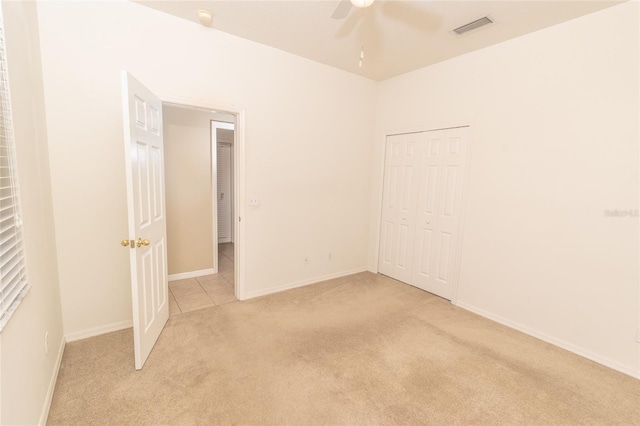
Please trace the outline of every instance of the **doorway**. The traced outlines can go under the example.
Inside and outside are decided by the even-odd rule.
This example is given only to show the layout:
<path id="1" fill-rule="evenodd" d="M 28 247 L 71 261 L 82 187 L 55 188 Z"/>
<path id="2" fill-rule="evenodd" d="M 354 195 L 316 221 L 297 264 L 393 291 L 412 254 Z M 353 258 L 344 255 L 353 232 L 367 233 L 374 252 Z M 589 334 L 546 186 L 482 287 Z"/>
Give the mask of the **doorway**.
<path id="1" fill-rule="evenodd" d="M 168 284 L 168 243 L 167 224 L 169 215 L 166 205 L 166 187 L 173 186 L 177 193 L 197 191 L 201 185 L 181 185 L 167 178 L 165 160 L 181 157 L 186 151 L 179 143 L 174 155 L 166 155 L 164 136 L 168 128 L 163 119 L 163 108 L 173 107 L 185 117 L 190 118 L 186 110 L 213 113 L 225 111 L 233 116 L 236 126 L 234 172 L 235 190 L 233 226 L 236 243 L 234 251 L 234 283 L 229 290 L 232 296 L 244 301 L 244 278 L 243 269 L 245 228 L 241 220 L 245 207 L 239 202 L 245 195 L 244 110 L 220 108 L 211 104 L 175 98 L 160 98 L 124 69 L 121 73 L 123 126 L 128 228 L 128 238 L 119 243 L 129 249 L 133 324 L 135 370 L 141 369 L 168 319 L 173 295 Z M 206 160 L 211 183 L 211 139 L 210 135 L 206 140 L 209 155 L 195 157 L 195 163 Z M 192 213 L 198 211 L 196 203 L 176 203 L 176 209 Z M 178 229 L 192 228 L 200 232 L 197 226 L 193 227 L 189 219 L 178 222 Z M 217 278 L 217 256 L 210 256 L 213 265 L 212 278 Z M 186 240 L 194 245 L 206 239 L 199 234 Z M 207 183 L 209 197 L 214 192 Z M 213 246 L 211 252 L 217 252 L 217 246 Z M 212 225 L 211 214 L 207 224 Z M 175 254 L 182 252 L 173 247 Z M 218 232 L 215 226 L 211 232 Z M 184 173 L 176 173 L 179 178 Z M 185 170 L 190 171 L 189 165 Z"/>
<path id="2" fill-rule="evenodd" d="M 233 163 L 239 157 L 233 154 L 237 114 L 164 102 L 163 107 L 163 127 L 164 133 L 167 224 L 167 255 L 169 290 L 170 316 L 237 301 L 239 292 L 235 275 L 236 266 L 235 245 L 232 241 L 235 229 L 236 181 L 232 175 L 236 168 Z M 226 169 L 220 170 L 217 127 L 231 133 L 225 133 Z M 218 216 L 221 209 L 229 212 L 222 219 L 228 241 L 226 246 L 219 246 L 221 224 Z M 218 184 L 223 175 L 225 181 Z"/>
<path id="3" fill-rule="evenodd" d="M 233 286 L 235 279 L 233 271 L 235 263 L 235 245 L 233 221 L 234 213 L 234 200 L 236 192 L 234 174 L 235 126 L 235 121 L 226 121 L 212 120 L 210 124 L 211 128 L 212 166 L 215 163 L 215 172 L 211 172 L 215 182 L 212 182 L 213 196 L 215 200 L 213 207 L 217 213 L 213 218 L 214 224 L 217 228 L 217 239 L 213 242 L 218 246 L 217 259 L 217 266 L 218 274 Z"/>

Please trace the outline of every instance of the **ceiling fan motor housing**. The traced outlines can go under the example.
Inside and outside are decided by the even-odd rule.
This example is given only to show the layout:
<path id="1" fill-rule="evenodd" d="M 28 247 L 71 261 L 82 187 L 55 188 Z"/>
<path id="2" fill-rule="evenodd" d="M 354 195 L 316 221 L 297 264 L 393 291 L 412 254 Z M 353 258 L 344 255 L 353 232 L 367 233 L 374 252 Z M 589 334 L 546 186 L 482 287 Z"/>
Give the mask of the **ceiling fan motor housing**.
<path id="1" fill-rule="evenodd" d="M 375 1 L 373 0 L 351 0 L 351 2 L 355 7 L 364 8 L 368 7 Z"/>

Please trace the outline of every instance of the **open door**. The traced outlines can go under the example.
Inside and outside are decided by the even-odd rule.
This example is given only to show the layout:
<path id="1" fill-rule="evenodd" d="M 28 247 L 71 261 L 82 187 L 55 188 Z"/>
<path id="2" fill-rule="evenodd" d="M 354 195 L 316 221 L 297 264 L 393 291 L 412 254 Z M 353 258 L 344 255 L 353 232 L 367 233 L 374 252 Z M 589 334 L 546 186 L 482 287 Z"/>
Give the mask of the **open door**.
<path id="1" fill-rule="evenodd" d="M 169 317 L 167 267 L 165 198 L 164 181 L 164 160 L 162 126 L 162 105 L 161 100 L 125 71 L 122 72 L 123 110 L 129 237 L 121 245 L 129 247 L 130 255 L 135 363 L 137 371 L 142 368 L 156 341 Z"/>

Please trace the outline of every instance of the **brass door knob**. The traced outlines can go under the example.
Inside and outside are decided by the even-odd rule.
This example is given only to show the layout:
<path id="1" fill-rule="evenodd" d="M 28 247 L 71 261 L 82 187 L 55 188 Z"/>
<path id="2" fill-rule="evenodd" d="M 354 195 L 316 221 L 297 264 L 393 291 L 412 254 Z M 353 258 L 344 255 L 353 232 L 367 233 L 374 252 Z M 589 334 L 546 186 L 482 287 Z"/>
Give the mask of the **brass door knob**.
<path id="1" fill-rule="evenodd" d="M 138 238 L 137 237 L 136 244 L 138 248 L 144 245 L 144 246 L 148 246 L 150 245 L 150 241 L 148 239 L 144 239 Z"/>
<path id="2" fill-rule="evenodd" d="M 124 247 L 128 247 L 130 244 L 130 240 L 126 239 L 122 239 L 124 240 L 121 240 L 121 245 Z"/>

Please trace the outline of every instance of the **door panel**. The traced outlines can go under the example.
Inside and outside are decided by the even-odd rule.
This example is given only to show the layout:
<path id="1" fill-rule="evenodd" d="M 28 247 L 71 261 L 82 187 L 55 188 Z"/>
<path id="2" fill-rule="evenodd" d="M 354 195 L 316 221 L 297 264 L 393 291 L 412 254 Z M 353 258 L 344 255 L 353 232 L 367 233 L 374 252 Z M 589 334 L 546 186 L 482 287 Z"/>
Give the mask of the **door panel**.
<path id="1" fill-rule="evenodd" d="M 454 204 L 456 197 L 457 192 L 460 190 L 459 186 L 457 184 L 457 179 L 458 165 L 448 165 L 446 168 L 446 183 L 443 195 L 444 197 L 444 202 L 442 214 L 446 216 L 450 217 L 454 215 Z"/>
<path id="2" fill-rule="evenodd" d="M 411 279 L 413 263 L 413 249 L 415 229 L 417 187 L 417 178 L 422 147 L 419 134 L 389 136 L 387 140 L 384 183 L 383 188 L 383 204 L 379 272 L 405 282 Z"/>
<path id="3" fill-rule="evenodd" d="M 393 238 L 393 230 L 394 224 L 388 221 L 384 223 L 383 228 L 381 239 L 383 243 L 381 249 L 382 251 L 381 260 L 385 267 L 391 267 L 392 262 Z"/>
<path id="4" fill-rule="evenodd" d="M 153 286 L 142 286 L 142 293 L 144 312 L 143 318 L 144 318 L 143 326 L 145 333 L 153 323 L 155 316 L 153 306 Z M 142 282 L 153 282 L 153 278 L 154 274 L 153 269 L 153 259 L 150 251 L 147 250 L 145 253 L 141 254 L 140 259 L 142 264 L 141 269 L 141 277 Z"/>
<path id="5" fill-rule="evenodd" d="M 437 280 L 437 284 L 447 285 L 449 281 L 449 268 L 451 253 L 452 235 L 446 232 L 442 232 L 439 236 L 438 246 L 436 248 L 436 252 L 438 257 Z"/>
<path id="6" fill-rule="evenodd" d="M 127 73 L 122 72 L 124 134 L 129 230 L 134 342 L 135 369 L 142 368 L 169 316 L 166 250 L 166 222 L 164 188 L 164 170 L 161 101 L 140 83 Z"/>
<path id="7" fill-rule="evenodd" d="M 167 269 L 167 265 L 164 261 L 167 259 L 166 240 L 164 239 L 159 240 L 155 246 L 156 271 L 155 269 L 156 276 L 161 277 Z M 156 301 L 156 306 L 162 306 L 167 303 L 168 295 L 168 284 L 166 287 L 162 280 L 155 280 L 156 289 L 155 293 L 157 298 Z"/>
<path id="8" fill-rule="evenodd" d="M 424 192 L 420 192 L 424 197 L 424 201 L 420 204 L 424 207 L 422 211 L 424 215 L 434 215 L 436 207 L 437 193 L 438 165 L 427 165 L 426 169 L 423 173 L 423 179 L 421 187 L 424 188 Z"/>
<path id="9" fill-rule="evenodd" d="M 163 169 L 164 165 L 162 161 L 163 156 L 161 151 L 158 147 L 152 146 L 151 149 L 151 163 L 152 167 L 151 171 L 153 184 L 152 194 L 158 194 L 154 198 L 153 210 L 154 220 L 157 221 L 164 219 L 164 195 L 162 191 L 163 180 Z"/>
<path id="10" fill-rule="evenodd" d="M 426 132 L 427 154 L 423 160 L 424 168 L 418 191 L 418 212 L 417 225 L 420 230 L 415 248 L 414 258 L 421 262 L 420 267 L 415 269 L 411 284 L 447 299 L 451 298 L 453 287 L 452 279 L 456 265 L 455 258 L 458 249 L 457 245 L 460 229 L 463 177 L 468 148 L 467 127 Z M 428 241 L 424 240 L 426 235 L 435 236 Z"/>
<path id="11" fill-rule="evenodd" d="M 412 274 L 411 284 L 426 290 L 426 283 L 433 281 L 434 267 L 438 254 L 435 250 L 438 237 L 436 225 L 438 208 L 441 195 L 439 190 L 441 179 L 440 156 L 443 134 L 437 131 L 423 133 L 423 142 L 425 146 L 424 155 L 421 161 L 421 166 L 417 200 L 418 206 L 418 216 L 416 220 L 417 236 L 414 252 L 414 257 L 418 266 Z"/>
<path id="12" fill-rule="evenodd" d="M 136 159 L 137 169 L 134 175 L 137 178 L 133 185 L 137 185 L 138 203 L 137 211 L 139 211 L 138 220 L 138 226 L 142 228 L 148 226 L 150 222 L 149 213 L 150 209 L 149 202 L 149 192 L 147 191 L 148 183 L 148 172 L 147 167 L 148 163 L 147 156 L 148 147 L 146 143 L 136 140 L 137 155 Z"/>
<path id="13" fill-rule="evenodd" d="M 391 166 L 389 169 L 389 175 L 386 192 L 387 208 L 391 209 L 395 208 L 396 204 L 397 192 L 397 184 L 398 166 Z"/>
<path id="14" fill-rule="evenodd" d="M 406 270 L 409 263 L 407 257 L 407 245 L 409 234 L 408 226 L 404 224 L 398 224 L 398 253 L 395 267 L 401 269 Z"/>
<path id="15" fill-rule="evenodd" d="M 423 275 L 421 276 L 429 277 L 431 272 L 431 256 L 432 236 L 433 232 L 429 229 L 423 228 L 418 240 L 419 248 L 418 254 L 419 252 L 418 274 Z"/>

